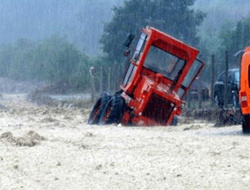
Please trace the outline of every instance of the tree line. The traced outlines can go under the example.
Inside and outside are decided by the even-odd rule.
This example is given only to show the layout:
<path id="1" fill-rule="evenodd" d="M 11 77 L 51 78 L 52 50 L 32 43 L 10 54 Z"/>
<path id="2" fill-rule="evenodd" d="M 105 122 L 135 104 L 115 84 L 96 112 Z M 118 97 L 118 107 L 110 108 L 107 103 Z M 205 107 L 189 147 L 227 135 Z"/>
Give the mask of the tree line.
<path id="1" fill-rule="evenodd" d="M 70 84 L 71 88 L 77 90 L 75 91 L 82 90 L 88 88 L 88 77 L 86 77 L 88 74 L 88 66 L 91 62 L 89 58 L 78 50 L 76 48 L 73 44 L 69 43 L 65 38 L 54 35 L 40 42 L 35 42 L 25 39 L 19 39 L 15 44 L 11 45 L 4 45 L 0 47 L 0 77 L 6 77 L 17 80 L 32 80 L 54 82 L 59 82 L 59 81 Z"/>
<path id="2" fill-rule="evenodd" d="M 94 67 L 95 85 L 98 90 L 102 85 L 105 91 L 109 77 L 111 84 L 111 90 L 117 89 L 122 71 L 124 59 L 123 52 L 125 49 L 123 43 L 128 33 L 132 33 L 137 34 L 140 29 L 148 25 L 155 27 L 201 50 L 201 58 L 208 64 L 203 74 L 209 77 L 210 67 L 210 56 L 213 54 L 216 58 L 216 64 L 220 71 L 224 69 L 224 52 L 228 51 L 231 66 L 237 66 L 238 62 L 238 58 L 233 56 L 235 52 L 245 47 L 250 45 L 250 38 L 249 34 L 250 24 L 250 16 L 244 18 L 240 21 L 235 26 L 227 23 L 219 29 L 218 41 L 217 45 L 209 44 L 209 36 L 203 37 L 201 33 L 199 36 L 199 27 L 207 15 L 201 11 L 190 8 L 195 2 L 195 0 L 127 0 L 122 7 L 113 7 L 113 17 L 111 21 L 105 24 L 104 30 L 100 41 L 103 53 L 101 56 L 91 58 L 80 50 L 66 38 L 56 34 L 41 41 L 32 41 L 28 39 L 19 39 L 13 44 L 0 45 L 0 77 L 7 77 L 18 80 L 35 80 L 55 82 L 62 81 L 69 84 L 70 88 L 74 91 L 88 91 L 91 85 L 90 82 L 91 77 L 89 71 L 90 67 Z"/>

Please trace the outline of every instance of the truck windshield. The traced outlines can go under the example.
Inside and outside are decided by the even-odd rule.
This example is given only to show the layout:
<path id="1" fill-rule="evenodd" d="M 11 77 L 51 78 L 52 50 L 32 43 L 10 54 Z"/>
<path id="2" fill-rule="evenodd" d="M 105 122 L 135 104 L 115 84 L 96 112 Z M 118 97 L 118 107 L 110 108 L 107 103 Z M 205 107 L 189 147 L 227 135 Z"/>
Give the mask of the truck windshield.
<path id="1" fill-rule="evenodd" d="M 185 94 L 186 91 L 192 83 L 200 70 L 203 66 L 203 63 L 197 59 L 193 62 L 193 64 L 187 74 L 183 82 L 182 81 L 182 86 L 178 91 L 177 93 L 180 98 L 182 99 Z"/>
<path id="2" fill-rule="evenodd" d="M 136 61 L 140 58 L 140 54 L 142 50 L 146 40 L 147 36 L 145 33 L 142 33 L 139 39 L 134 53 L 132 59 L 136 60 Z"/>
<path id="3" fill-rule="evenodd" d="M 181 72 L 185 64 L 185 61 L 173 55 L 154 46 L 151 46 L 150 49 L 149 53 L 145 61 L 144 66 L 146 68 L 155 72 L 161 73 L 162 74 L 166 77 L 172 80 L 176 80 L 176 78 Z"/>
<path id="4" fill-rule="evenodd" d="M 182 84 L 184 87 L 188 87 L 194 79 L 197 74 L 201 68 L 202 66 L 202 62 L 197 59 L 196 59 L 193 64 L 191 68 L 185 78 Z"/>

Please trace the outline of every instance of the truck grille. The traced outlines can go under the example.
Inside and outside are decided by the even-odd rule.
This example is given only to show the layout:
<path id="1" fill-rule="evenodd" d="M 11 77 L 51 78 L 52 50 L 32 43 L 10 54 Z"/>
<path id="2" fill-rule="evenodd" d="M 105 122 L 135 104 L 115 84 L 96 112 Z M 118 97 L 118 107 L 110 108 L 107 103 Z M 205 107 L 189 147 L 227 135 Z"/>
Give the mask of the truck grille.
<path id="1" fill-rule="evenodd" d="M 173 103 L 156 94 L 152 94 L 142 114 L 144 116 L 150 118 L 163 125 L 165 125 L 169 118 L 175 106 Z"/>

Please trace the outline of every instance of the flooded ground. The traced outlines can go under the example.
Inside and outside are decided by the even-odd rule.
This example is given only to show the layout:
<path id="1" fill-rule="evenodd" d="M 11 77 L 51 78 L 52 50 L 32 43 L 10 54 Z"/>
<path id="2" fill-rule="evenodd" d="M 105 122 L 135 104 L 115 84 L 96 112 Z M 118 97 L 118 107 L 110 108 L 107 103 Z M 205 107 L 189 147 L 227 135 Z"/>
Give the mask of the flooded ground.
<path id="1" fill-rule="evenodd" d="M 128 127 L 111 125 L 107 126 L 91 126 L 86 124 L 90 109 L 69 108 L 51 108 L 34 104 L 26 101 L 26 95 L 4 95 L 1 99 L 2 108 L 0 112 L 0 189 L 86 189 L 246 189 L 250 189 L 250 136 L 242 134 L 240 125 L 215 128 L 213 123 L 195 120 L 187 124 L 181 124 L 169 127 Z"/>
<path id="2" fill-rule="evenodd" d="M 91 97 L 91 95 L 89 94 L 74 94 L 70 95 L 52 95 L 48 96 L 50 97 L 57 100 L 62 101 L 67 100 L 65 101 L 70 100 L 83 100 L 83 101 L 85 100 L 90 101 Z"/>

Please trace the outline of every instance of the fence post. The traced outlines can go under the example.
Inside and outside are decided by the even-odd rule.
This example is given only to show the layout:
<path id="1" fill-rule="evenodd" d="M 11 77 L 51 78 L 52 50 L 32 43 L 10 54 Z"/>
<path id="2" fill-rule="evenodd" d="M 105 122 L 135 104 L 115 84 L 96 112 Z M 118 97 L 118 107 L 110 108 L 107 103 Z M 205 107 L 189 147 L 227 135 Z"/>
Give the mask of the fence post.
<path id="1" fill-rule="evenodd" d="M 212 69 L 211 73 L 212 77 L 211 75 L 211 85 L 210 89 L 211 95 L 211 106 L 213 109 L 214 105 L 214 89 L 215 75 L 214 59 L 214 55 L 212 55 L 211 58 L 211 71 Z"/>
<path id="2" fill-rule="evenodd" d="M 119 81 L 119 75 L 118 77 L 119 73 L 118 64 L 115 60 L 114 65 L 113 72 L 112 73 L 114 77 L 113 86 L 113 91 L 116 92 L 118 87 Z"/>
<path id="3" fill-rule="evenodd" d="M 227 93 L 228 89 L 228 51 L 226 51 L 225 54 L 225 79 L 224 94 L 224 107 L 227 108 L 228 106 L 228 95 L 227 97 L 228 91 Z"/>
<path id="4" fill-rule="evenodd" d="M 100 70 L 100 95 L 103 91 L 103 68 L 101 65 Z"/>
<path id="5" fill-rule="evenodd" d="M 111 88 L 110 90 L 111 86 L 111 69 L 109 66 L 108 71 L 108 88 L 107 90 L 110 94 L 111 92 Z"/>
<path id="6" fill-rule="evenodd" d="M 188 91 L 186 96 L 187 108 L 190 109 L 191 107 L 191 98 L 190 91 Z"/>
<path id="7" fill-rule="evenodd" d="M 89 72 L 90 72 L 91 80 L 91 103 L 94 103 L 95 101 L 95 87 L 94 74 L 93 75 L 94 71 L 94 67 L 92 67 L 94 66 L 90 67 Z"/>
<path id="8" fill-rule="evenodd" d="M 201 96 L 202 93 L 201 80 L 200 76 L 198 79 L 198 109 L 201 109 L 202 105 L 202 94 Z"/>

